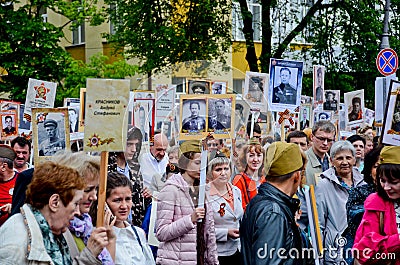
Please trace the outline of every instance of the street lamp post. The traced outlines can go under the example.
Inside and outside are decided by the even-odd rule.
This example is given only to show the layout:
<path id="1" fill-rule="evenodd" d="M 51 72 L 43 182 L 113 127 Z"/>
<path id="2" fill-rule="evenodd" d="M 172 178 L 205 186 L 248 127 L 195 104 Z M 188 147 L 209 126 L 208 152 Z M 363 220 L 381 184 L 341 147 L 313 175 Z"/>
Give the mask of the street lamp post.
<path id="1" fill-rule="evenodd" d="M 386 48 L 390 48 L 389 41 L 389 32 L 388 34 L 389 28 L 389 18 L 390 4 L 390 0 L 386 0 L 384 11 L 384 15 L 383 28 L 382 38 L 380 48 L 381 50 Z"/>

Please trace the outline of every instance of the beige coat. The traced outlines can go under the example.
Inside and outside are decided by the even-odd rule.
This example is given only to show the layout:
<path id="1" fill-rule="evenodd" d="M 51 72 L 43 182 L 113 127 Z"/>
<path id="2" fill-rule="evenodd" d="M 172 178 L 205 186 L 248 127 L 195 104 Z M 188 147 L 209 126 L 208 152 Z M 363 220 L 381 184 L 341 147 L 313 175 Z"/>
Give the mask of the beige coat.
<path id="1" fill-rule="evenodd" d="M 44 245 L 41 231 L 32 212 L 26 204 L 21 209 L 21 213 L 15 214 L 6 221 L 0 229 L 0 265 L 52 265 L 54 264 L 50 257 L 47 253 Z M 74 265 L 81 265 L 85 264 L 89 265 L 102 263 L 97 258 L 93 256 L 89 250 L 86 247 L 81 253 L 81 255 L 72 260 Z"/>

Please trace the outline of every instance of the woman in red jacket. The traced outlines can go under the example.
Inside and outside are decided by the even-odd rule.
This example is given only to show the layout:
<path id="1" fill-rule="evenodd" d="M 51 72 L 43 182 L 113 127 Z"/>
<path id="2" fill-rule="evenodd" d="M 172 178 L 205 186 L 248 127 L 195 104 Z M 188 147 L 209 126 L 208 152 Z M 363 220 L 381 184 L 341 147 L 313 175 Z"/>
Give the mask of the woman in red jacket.
<path id="1" fill-rule="evenodd" d="M 365 202 L 365 213 L 356 234 L 353 249 L 354 256 L 360 264 L 400 264 L 400 170 L 400 146 L 387 146 L 382 149 L 380 156 L 380 164 L 377 170 L 377 192 L 370 195 Z"/>
<path id="2" fill-rule="evenodd" d="M 244 171 L 234 177 L 232 184 L 236 186 L 241 190 L 242 196 L 242 206 L 244 211 L 250 201 L 257 193 L 258 188 L 261 184 L 265 182 L 265 179 L 262 172 L 263 168 L 263 163 L 265 152 L 259 143 L 258 139 L 253 138 L 248 145 L 244 149 L 240 161 L 244 165 Z"/>

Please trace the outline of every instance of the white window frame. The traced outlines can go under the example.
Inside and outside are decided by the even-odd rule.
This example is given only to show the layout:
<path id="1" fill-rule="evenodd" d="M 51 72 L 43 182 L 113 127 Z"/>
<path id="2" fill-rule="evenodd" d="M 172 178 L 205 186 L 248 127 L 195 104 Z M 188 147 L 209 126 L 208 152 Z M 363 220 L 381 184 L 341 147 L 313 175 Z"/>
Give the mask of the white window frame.
<path id="1" fill-rule="evenodd" d="M 74 45 L 84 44 L 85 42 L 85 24 L 84 22 L 76 28 L 72 30 L 72 41 Z"/>

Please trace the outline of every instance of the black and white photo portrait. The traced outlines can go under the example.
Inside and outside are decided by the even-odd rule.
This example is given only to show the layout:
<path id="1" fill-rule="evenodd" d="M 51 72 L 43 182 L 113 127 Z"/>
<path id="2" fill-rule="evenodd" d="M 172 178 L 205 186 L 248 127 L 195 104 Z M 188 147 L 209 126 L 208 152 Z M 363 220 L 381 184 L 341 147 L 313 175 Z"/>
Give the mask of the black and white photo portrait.
<path id="1" fill-rule="evenodd" d="M 269 95 L 268 99 L 271 104 L 270 110 L 275 111 L 283 111 L 286 109 L 293 111 L 300 103 L 302 85 L 303 69 L 303 62 L 298 61 L 294 61 L 275 59 L 272 58 L 270 62 L 270 72 Z"/>
<path id="2" fill-rule="evenodd" d="M 325 100 L 323 104 L 323 110 L 334 111 L 338 111 L 339 109 L 340 90 L 325 90 Z"/>
<path id="3" fill-rule="evenodd" d="M 204 132 L 206 129 L 206 119 L 205 121 L 206 113 L 206 99 L 184 99 L 182 106 L 182 123 L 181 131 L 182 133 L 193 132 Z"/>
<path id="4" fill-rule="evenodd" d="M 207 131 L 226 130 L 230 130 L 231 126 L 231 112 L 232 108 L 231 103 L 226 99 L 219 98 L 219 99 L 210 98 L 208 101 L 208 126 L 209 130 Z"/>

